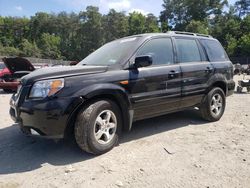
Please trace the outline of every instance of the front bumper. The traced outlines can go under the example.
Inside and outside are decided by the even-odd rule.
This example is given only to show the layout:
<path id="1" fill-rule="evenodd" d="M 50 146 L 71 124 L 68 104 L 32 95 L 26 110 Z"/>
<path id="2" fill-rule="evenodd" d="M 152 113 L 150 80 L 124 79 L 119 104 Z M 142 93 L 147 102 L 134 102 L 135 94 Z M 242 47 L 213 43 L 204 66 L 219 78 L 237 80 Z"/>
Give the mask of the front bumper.
<path id="1" fill-rule="evenodd" d="M 21 129 L 25 134 L 33 136 L 37 136 L 56 139 L 64 137 L 65 130 L 69 122 L 68 121 L 72 114 L 79 104 L 81 104 L 81 100 L 76 98 L 58 98 L 39 100 L 24 100 L 20 105 L 20 96 L 14 94 L 11 99 L 10 104 L 10 110 L 9 112 L 12 119 L 17 123 L 18 123 Z"/>

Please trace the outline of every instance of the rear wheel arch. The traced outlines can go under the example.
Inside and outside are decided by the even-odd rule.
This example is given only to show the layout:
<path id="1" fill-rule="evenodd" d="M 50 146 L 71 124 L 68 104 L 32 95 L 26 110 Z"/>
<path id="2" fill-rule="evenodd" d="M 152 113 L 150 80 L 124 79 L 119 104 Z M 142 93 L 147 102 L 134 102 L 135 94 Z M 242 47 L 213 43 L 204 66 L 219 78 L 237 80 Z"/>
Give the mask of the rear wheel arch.
<path id="1" fill-rule="evenodd" d="M 211 86 L 209 91 L 216 87 L 221 88 L 223 91 L 226 97 L 227 93 L 227 84 L 223 81 L 217 81 L 215 82 L 211 85 Z"/>
<path id="2" fill-rule="evenodd" d="M 228 87 L 227 83 L 227 79 L 226 79 L 225 75 L 224 75 L 220 73 L 217 73 L 212 76 L 210 78 L 207 83 L 208 87 L 206 91 L 206 95 L 207 94 L 214 88 L 217 87 L 221 88 L 225 95 L 226 97 L 227 95 Z"/>

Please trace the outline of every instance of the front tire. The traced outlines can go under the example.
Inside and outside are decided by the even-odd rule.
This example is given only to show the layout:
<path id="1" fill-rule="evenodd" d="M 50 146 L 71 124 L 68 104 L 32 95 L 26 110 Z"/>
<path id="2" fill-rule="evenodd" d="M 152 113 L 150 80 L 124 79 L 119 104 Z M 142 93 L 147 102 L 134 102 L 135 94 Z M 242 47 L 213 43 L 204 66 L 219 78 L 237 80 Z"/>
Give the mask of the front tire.
<path id="1" fill-rule="evenodd" d="M 220 120 L 220 119 L 224 113 L 226 104 L 226 98 L 224 93 L 222 89 L 217 87 L 215 88 L 214 88 L 208 93 L 203 102 L 200 108 L 201 115 L 205 120 L 213 122 Z"/>
<path id="2" fill-rule="evenodd" d="M 97 155 L 105 153 L 111 150 L 118 142 L 118 137 L 120 133 L 122 125 L 122 122 L 120 110 L 116 103 L 112 101 L 108 100 L 99 100 L 89 105 L 82 110 L 78 115 L 76 121 L 74 130 L 75 134 L 75 138 L 78 145 L 81 149 L 89 153 Z"/>

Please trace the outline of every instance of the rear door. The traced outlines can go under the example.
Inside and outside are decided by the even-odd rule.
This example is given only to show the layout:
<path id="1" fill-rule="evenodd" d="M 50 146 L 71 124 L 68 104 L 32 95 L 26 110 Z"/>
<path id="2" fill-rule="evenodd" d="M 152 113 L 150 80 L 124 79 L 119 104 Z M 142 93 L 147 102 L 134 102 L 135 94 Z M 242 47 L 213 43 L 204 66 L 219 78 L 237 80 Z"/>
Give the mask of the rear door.
<path id="1" fill-rule="evenodd" d="M 140 83 L 142 83 L 140 92 L 133 93 L 132 100 L 134 105 L 135 113 L 135 119 L 142 119 L 146 117 L 151 117 L 163 114 L 167 112 L 178 110 L 180 105 L 181 89 L 181 73 L 180 66 L 175 63 L 175 59 L 172 41 L 172 39 L 168 37 L 163 37 L 161 38 L 156 38 L 152 39 L 144 44 L 139 50 L 136 55 L 137 56 L 151 55 L 153 59 L 153 63 L 152 66 L 141 68 L 138 69 L 138 77 L 142 77 L 144 81 Z"/>
<path id="2" fill-rule="evenodd" d="M 177 61 L 179 62 L 182 72 L 182 97 L 181 104 L 182 108 L 192 106 L 197 104 L 201 102 L 202 98 L 203 97 L 208 86 L 208 81 L 213 73 L 213 68 L 212 64 L 208 61 L 203 49 L 197 39 L 189 37 L 175 37 L 175 43 L 177 54 Z"/>

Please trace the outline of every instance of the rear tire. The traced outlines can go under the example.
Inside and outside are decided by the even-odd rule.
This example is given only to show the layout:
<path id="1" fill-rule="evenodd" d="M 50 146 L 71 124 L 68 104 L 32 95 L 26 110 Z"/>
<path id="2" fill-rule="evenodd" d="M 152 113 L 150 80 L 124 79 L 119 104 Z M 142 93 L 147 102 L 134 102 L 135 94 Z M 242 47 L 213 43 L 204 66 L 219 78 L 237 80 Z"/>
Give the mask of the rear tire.
<path id="1" fill-rule="evenodd" d="M 225 108 L 226 104 L 226 98 L 224 93 L 222 89 L 217 87 L 215 88 L 214 88 L 208 93 L 203 102 L 200 108 L 201 115 L 203 118 L 204 119 L 208 121 L 213 122 L 220 120 L 220 119 L 224 113 Z"/>
<path id="2" fill-rule="evenodd" d="M 91 104 L 86 107 L 81 111 L 79 113 L 77 117 L 74 129 L 75 136 L 76 142 L 81 149 L 89 153 L 97 155 L 105 153 L 111 150 L 118 142 L 118 137 L 121 131 L 122 124 L 122 120 L 120 110 L 116 103 L 112 101 L 108 100 L 100 100 Z"/>

